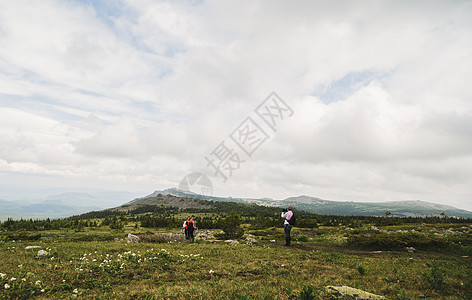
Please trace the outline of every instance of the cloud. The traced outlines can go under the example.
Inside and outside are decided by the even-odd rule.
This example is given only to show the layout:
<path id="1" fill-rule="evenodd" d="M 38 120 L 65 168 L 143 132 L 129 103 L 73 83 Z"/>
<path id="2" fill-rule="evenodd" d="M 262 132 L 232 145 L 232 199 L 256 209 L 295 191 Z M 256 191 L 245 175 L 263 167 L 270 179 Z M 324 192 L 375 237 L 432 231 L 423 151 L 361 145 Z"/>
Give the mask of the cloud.
<path id="1" fill-rule="evenodd" d="M 92 137 L 82 140 L 77 143 L 77 151 L 83 154 L 92 155 L 121 156 L 125 157 L 138 155 L 142 154 L 144 150 L 137 134 L 137 131 L 133 123 L 126 120 L 120 120 L 117 124 L 107 127 Z"/>
<path id="2" fill-rule="evenodd" d="M 218 176 L 213 176 L 215 191 L 234 195 L 283 197 L 299 193 L 336 199 L 373 200 L 414 198 L 443 201 L 444 195 L 453 194 L 461 206 L 470 197 L 471 165 L 471 90 L 467 81 L 472 75 L 471 1 L 440 1 L 405 3 L 391 1 L 370 3 L 300 1 L 295 4 L 283 1 L 252 1 L 244 4 L 228 1 L 123 1 L 118 4 L 44 1 L 34 3 L 23 1 L 0 5 L 0 77 L 0 174 L 46 174 L 52 183 L 78 182 L 116 186 L 117 182 L 136 188 L 156 189 L 176 185 L 185 174 L 197 171 L 215 174 L 203 159 L 222 141 L 274 90 L 294 109 L 294 116 L 284 121 L 252 158 L 248 158 L 226 183 L 220 183 Z"/>

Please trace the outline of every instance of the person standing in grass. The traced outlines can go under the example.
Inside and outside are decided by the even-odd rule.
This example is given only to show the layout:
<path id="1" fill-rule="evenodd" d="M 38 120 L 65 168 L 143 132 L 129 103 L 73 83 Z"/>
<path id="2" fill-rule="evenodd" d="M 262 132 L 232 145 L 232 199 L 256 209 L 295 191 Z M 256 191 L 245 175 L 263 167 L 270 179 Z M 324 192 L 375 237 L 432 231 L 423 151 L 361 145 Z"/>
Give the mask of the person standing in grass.
<path id="1" fill-rule="evenodd" d="M 192 243 L 194 240 L 194 232 L 197 228 L 195 220 L 195 216 L 193 215 L 192 215 L 189 220 L 187 224 L 188 239 L 191 239 Z"/>
<path id="2" fill-rule="evenodd" d="M 189 215 L 184 222 L 182 227 L 184 230 L 185 237 L 188 241 L 189 238 L 188 231 L 188 225 L 191 217 Z"/>
<path id="3" fill-rule="evenodd" d="M 284 230 L 286 243 L 285 246 L 290 246 L 291 239 L 290 232 L 291 234 L 292 225 L 290 225 L 289 221 L 293 216 L 292 207 L 290 206 L 289 205 L 288 209 L 283 209 L 281 216 L 281 218 L 284 218 Z"/>

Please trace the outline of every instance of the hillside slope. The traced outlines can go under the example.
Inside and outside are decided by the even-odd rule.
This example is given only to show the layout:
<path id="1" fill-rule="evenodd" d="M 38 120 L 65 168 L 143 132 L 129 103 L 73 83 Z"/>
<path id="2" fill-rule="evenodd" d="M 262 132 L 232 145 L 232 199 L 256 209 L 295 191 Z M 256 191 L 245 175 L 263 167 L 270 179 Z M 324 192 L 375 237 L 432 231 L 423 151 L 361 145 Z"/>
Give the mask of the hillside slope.
<path id="1" fill-rule="evenodd" d="M 113 208 L 110 210 L 126 211 L 130 211 L 136 209 L 141 206 L 145 205 L 149 205 L 163 207 L 176 207 L 182 209 L 187 209 L 191 208 L 196 209 L 208 209 L 212 207 L 208 202 L 203 200 L 192 198 L 186 198 L 170 194 L 154 193 L 145 197 L 135 199 L 121 206 Z"/>
<path id="2" fill-rule="evenodd" d="M 239 198 L 225 197 L 207 196 L 172 188 L 161 191 L 157 191 L 145 197 L 136 199 L 132 201 L 145 201 L 145 199 L 151 199 L 157 195 L 169 195 L 188 198 L 225 202 L 231 202 L 261 205 L 259 206 L 280 207 L 294 206 L 296 209 L 324 215 L 343 215 L 347 216 L 351 215 L 366 216 L 384 216 L 387 211 L 393 216 L 406 217 L 425 217 L 446 215 L 455 217 L 472 218 L 472 212 L 445 205 L 437 204 L 419 200 L 411 201 L 368 202 L 337 201 L 325 200 L 316 197 L 304 196 L 290 197 L 283 200 L 277 200 L 266 198 L 259 199 L 251 198 Z"/>

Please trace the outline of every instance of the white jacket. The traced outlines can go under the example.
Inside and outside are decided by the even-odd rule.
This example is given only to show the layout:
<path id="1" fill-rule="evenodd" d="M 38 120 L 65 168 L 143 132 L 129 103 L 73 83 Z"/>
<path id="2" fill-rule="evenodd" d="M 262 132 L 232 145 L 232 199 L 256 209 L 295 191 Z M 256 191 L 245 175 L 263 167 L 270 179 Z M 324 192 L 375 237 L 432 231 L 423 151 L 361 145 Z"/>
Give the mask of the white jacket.
<path id="1" fill-rule="evenodd" d="M 284 225 L 289 225 L 288 219 L 289 221 L 293 215 L 293 212 L 290 210 L 284 213 L 285 212 L 282 212 L 281 217 L 281 218 L 285 218 Z"/>

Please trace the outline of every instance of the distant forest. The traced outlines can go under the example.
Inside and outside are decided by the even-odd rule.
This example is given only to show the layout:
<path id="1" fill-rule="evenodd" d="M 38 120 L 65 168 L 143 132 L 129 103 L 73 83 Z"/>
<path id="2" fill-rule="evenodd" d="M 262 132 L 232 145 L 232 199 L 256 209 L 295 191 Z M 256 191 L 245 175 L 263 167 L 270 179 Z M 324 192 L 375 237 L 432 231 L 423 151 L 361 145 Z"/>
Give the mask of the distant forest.
<path id="1" fill-rule="evenodd" d="M 19 230 L 28 230 L 73 229 L 79 230 L 85 227 L 93 227 L 108 226 L 112 229 L 122 229 L 126 223 L 132 222 L 139 226 L 149 228 L 180 228 L 183 222 L 182 215 L 197 215 L 197 224 L 200 229 L 222 229 L 224 217 L 232 214 L 236 214 L 241 217 L 241 222 L 250 225 L 252 229 L 282 226 L 282 220 L 280 216 L 281 209 L 276 207 L 269 207 L 229 202 L 208 201 L 200 200 L 212 208 L 188 209 L 182 209 L 178 207 L 170 207 L 142 204 L 128 211 L 113 209 L 94 211 L 80 215 L 67 218 L 42 220 L 24 219 L 17 220 L 9 219 L 0 223 L 0 230 L 8 231 Z M 341 226 L 357 228 L 367 224 L 380 226 L 419 223 L 431 224 L 446 223 L 472 223 L 472 219 L 466 219 L 446 216 L 434 217 L 393 217 L 386 212 L 384 217 L 362 216 L 344 216 L 322 215 L 295 210 L 294 212 L 297 216 L 297 227 L 306 228 L 316 228 L 320 226 Z"/>

